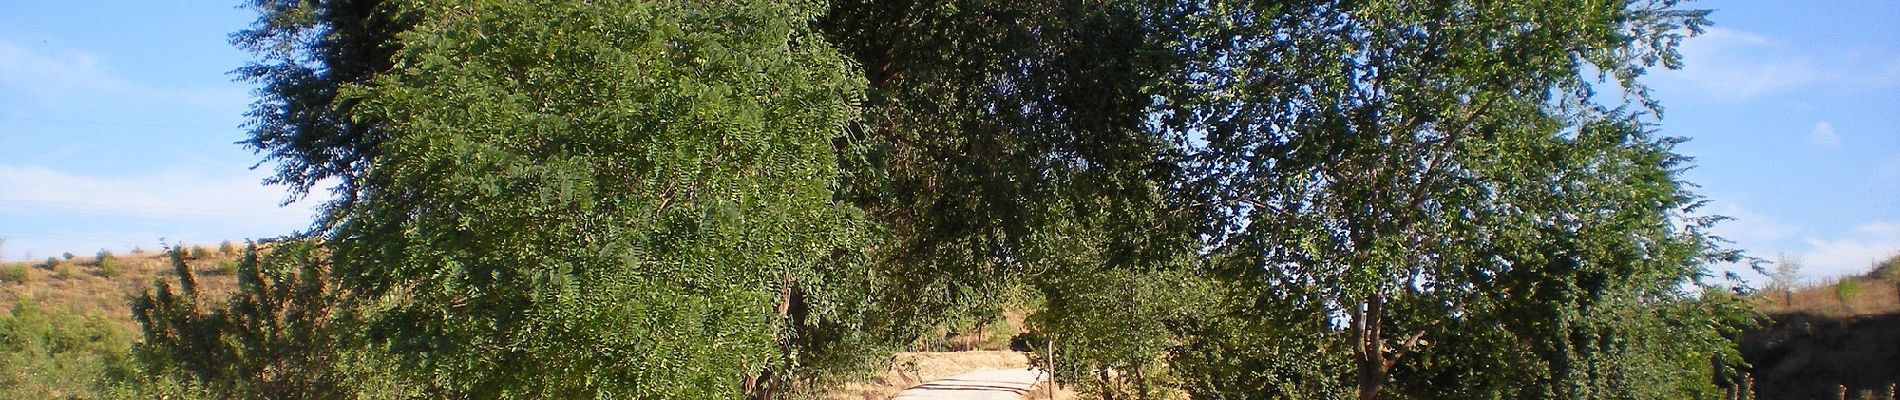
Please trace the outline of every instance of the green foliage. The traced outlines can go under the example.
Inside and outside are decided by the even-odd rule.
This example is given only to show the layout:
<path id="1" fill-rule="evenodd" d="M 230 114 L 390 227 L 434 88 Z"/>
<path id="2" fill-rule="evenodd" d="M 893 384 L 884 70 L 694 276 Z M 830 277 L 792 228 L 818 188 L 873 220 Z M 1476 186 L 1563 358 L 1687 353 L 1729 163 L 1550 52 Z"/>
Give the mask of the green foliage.
<path id="1" fill-rule="evenodd" d="M 1175 132 L 1208 143 L 1184 186 L 1208 205 L 1202 217 L 1217 276 L 1234 285 L 1257 286 L 1258 299 L 1238 304 L 1308 304 L 1290 309 L 1294 323 L 1330 325 L 1320 334 L 1341 337 L 1322 352 L 1350 354 L 1351 381 L 1361 397 L 1528 397 L 1593 398 L 1631 393 L 1636 398 L 1713 397 L 1704 369 L 1637 368 L 1690 356 L 1730 352 L 1726 341 L 1697 341 L 1674 352 L 1607 352 L 1601 343 L 1719 336 L 1724 326 L 1668 326 L 1669 315 L 1634 311 L 1700 306 L 1698 297 L 1679 294 L 1684 284 L 1699 283 L 1708 262 L 1737 259 L 1705 234 L 1713 219 L 1675 220 L 1672 215 L 1690 215 L 1701 203 L 1676 176 L 1687 160 L 1672 151 L 1679 139 L 1655 137 L 1632 106 L 1656 108 L 1637 78 L 1648 68 L 1678 64 L 1673 48 L 1683 30 L 1699 30 L 1704 12 L 1674 10 L 1671 3 L 1588 2 L 1585 6 L 1539 2 L 1446 2 L 1374 1 L 1306 4 L 1257 3 L 1189 12 L 1211 22 L 1189 25 L 1189 37 L 1236 38 L 1198 43 L 1188 73 Z M 1243 392 L 1275 386 L 1269 373 L 1198 397 L 1293 396 L 1282 392 Z M 1328 374 L 1293 359 L 1200 363 Z M 1606 83 L 1626 96 L 1600 103 L 1596 86 Z M 1286 381 L 1340 381 L 1340 377 L 1295 377 Z M 1297 347 L 1327 341 L 1300 338 Z"/>
<path id="2" fill-rule="evenodd" d="M 170 253 L 179 291 L 164 281 L 133 300 L 132 309 L 145 339 L 133 349 L 146 379 L 133 387 L 143 396 L 183 393 L 209 398 L 377 398 L 395 394 L 377 390 L 377 384 L 388 379 L 373 379 L 383 365 L 361 352 L 353 352 L 347 341 L 360 335 L 340 330 L 336 321 L 352 318 L 340 309 L 335 293 L 326 289 L 328 265 L 323 253 L 308 242 L 280 243 L 268 257 L 260 257 L 255 246 L 248 246 L 238 266 L 238 290 L 222 302 L 202 297 L 184 259 L 185 248 L 175 247 Z"/>
<path id="3" fill-rule="evenodd" d="M 218 272 L 223 275 L 236 275 L 239 269 L 240 262 L 235 259 L 226 259 L 218 262 L 217 267 Z"/>
<path id="4" fill-rule="evenodd" d="M 1859 279 L 1850 277 L 1841 280 L 1835 286 L 1835 294 L 1842 307 L 1850 311 L 1853 310 L 1853 303 L 1862 292 L 1862 287 Z"/>
<path id="5" fill-rule="evenodd" d="M 67 260 L 69 261 L 76 257 L 73 253 L 69 252 L 64 252 L 61 256 L 63 260 Z"/>
<path id="6" fill-rule="evenodd" d="M 1875 264 L 1875 267 L 1872 275 L 1877 278 L 1896 283 L 1900 283 L 1900 255 L 1895 255 Z"/>
<path id="7" fill-rule="evenodd" d="M 95 262 L 97 267 L 97 274 L 102 277 L 111 278 L 120 275 L 121 263 L 117 258 L 112 256 L 109 252 L 102 251 Z"/>
<path id="8" fill-rule="evenodd" d="M 831 139 L 841 135 L 861 86 L 847 62 L 808 29 L 821 11 L 809 4 L 749 1 L 695 5 L 631 1 L 588 3 L 527 1 L 478 4 L 421 1 L 387 5 L 370 2 L 253 4 L 265 13 L 258 29 L 240 34 L 240 42 L 266 54 L 266 61 L 242 71 L 270 93 L 252 113 L 261 121 L 251 143 L 283 163 L 276 181 L 302 191 L 318 180 L 338 177 L 341 187 L 324 233 L 334 245 L 339 289 L 366 305 L 367 346 L 400 356 L 402 378 L 432 396 L 707 398 L 768 395 L 818 387 L 813 383 L 868 364 L 880 344 L 875 287 L 880 281 L 863 254 L 875 225 L 832 203 L 831 185 L 837 174 Z M 326 41 L 293 40 L 309 26 Z M 302 54 L 321 54 L 306 67 Z"/>
<path id="9" fill-rule="evenodd" d="M 22 299 L 6 314 L 0 316 L 0 397 L 15 399 L 94 399 L 107 398 L 110 381 L 129 375 L 130 364 L 125 352 L 131 344 L 131 336 L 117 325 L 99 315 L 76 315 L 58 310 L 44 309 L 31 299 Z"/>
<path id="10" fill-rule="evenodd" d="M 931 327 L 990 306 L 1020 286 L 1042 299 L 1031 328 L 1059 350 L 1037 359 L 1094 395 L 1149 397 L 1175 387 L 1204 398 L 1337 398 L 1357 389 L 1363 398 L 1708 398 L 1722 377 L 1708 363 L 1735 359 L 1726 337 L 1755 317 L 1726 292 L 1684 293 L 1702 282 L 1708 263 L 1740 259 L 1706 233 L 1718 218 L 1689 218 L 1701 202 L 1679 175 L 1689 162 L 1651 130 L 1657 106 L 1637 79 L 1649 68 L 1678 66 L 1674 47 L 1707 13 L 1675 9 L 1674 1 L 1494 2 L 1009 2 L 776 2 L 351 1 L 256 2 L 259 24 L 236 40 L 264 58 L 239 72 L 263 85 L 250 144 L 281 165 L 274 180 L 303 195 L 318 181 L 339 182 L 317 234 L 334 250 L 329 302 L 350 303 L 348 323 L 311 332 L 376 369 L 363 378 L 429 397 L 765 398 L 816 388 Z M 239 392 L 259 378 L 202 361 L 183 361 L 178 387 Z M 152 298 L 152 321 L 187 321 L 216 312 Z M 236 350 L 181 345 L 155 354 L 200 358 Z M 219 342 L 183 332 L 150 343 Z M 332 363 L 313 362 L 318 377 L 350 376 Z"/>
<path id="11" fill-rule="evenodd" d="M 71 262 L 58 264 L 53 270 L 56 276 L 62 280 L 71 278 L 77 275 Z"/>
<path id="12" fill-rule="evenodd" d="M 227 257 L 236 256 L 238 250 L 234 243 L 228 239 L 220 243 L 217 249 L 218 254 Z"/>
<path id="13" fill-rule="evenodd" d="M 294 197 L 306 194 L 321 181 L 334 180 L 332 208 L 348 204 L 360 196 L 359 178 L 367 169 L 375 150 L 388 135 L 379 124 L 353 112 L 356 102 L 338 100 L 339 89 L 345 85 L 367 83 L 377 74 L 391 69 L 391 57 L 400 47 L 394 37 L 415 23 L 413 14 L 391 12 L 395 2 L 380 0 L 342 0 L 319 2 L 263 0 L 247 0 L 244 5 L 260 14 L 251 28 L 233 34 L 232 43 L 255 54 L 259 58 L 236 71 L 242 78 L 260 85 L 259 94 L 248 115 L 254 124 L 246 145 L 266 154 L 266 161 L 276 161 L 276 174 L 266 182 L 289 186 Z"/>
<path id="14" fill-rule="evenodd" d="M 209 257 L 210 253 L 209 249 L 201 245 L 199 246 L 191 246 L 189 256 L 192 259 L 204 259 Z"/>
<path id="15" fill-rule="evenodd" d="M 30 268 L 27 264 L 21 263 L 13 264 L 0 264 L 0 282 L 7 282 L 24 284 L 30 280 Z"/>
<path id="16" fill-rule="evenodd" d="M 60 259 L 53 257 L 49 257 L 41 264 L 41 268 L 51 271 L 56 269 L 56 267 L 60 265 Z"/>

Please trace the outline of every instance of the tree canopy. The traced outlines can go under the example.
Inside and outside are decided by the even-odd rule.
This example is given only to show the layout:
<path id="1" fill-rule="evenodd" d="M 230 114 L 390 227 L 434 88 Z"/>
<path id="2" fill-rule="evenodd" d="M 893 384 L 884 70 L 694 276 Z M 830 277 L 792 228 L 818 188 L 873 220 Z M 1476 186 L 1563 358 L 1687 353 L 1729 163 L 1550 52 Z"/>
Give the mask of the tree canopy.
<path id="1" fill-rule="evenodd" d="M 307 287 L 334 317 L 319 332 L 370 369 L 336 370 L 409 386 L 422 397 L 768 398 L 806 393 L 864 368 L 935 324 L 1019 290 L 1036 299 L 1030 327 L 1054 346 L 1057 376 L 1098 397 L 1305 398 L 1711 398 L 1724 377 L 1710 365 L 1735 361 L 1727 335 L 1750 317 L 1722 291 L 1700 289 L 1708 263 L 1740 257 L 1721 248 L 1681 172 L 1691 162 L 1654 130 L 1662 110 L 1639 79 L 1651 68 L 1678 66 L 1677 42 L 1701 29 L 1707 12 L 1680 9 L 1674 1 L 987 1 L 402 1 L 252 1 L 261 18 L 235 40 L 261 57 L 240 74 L 261 84 L 250 141 L 294 194 L 334 180 L 329 212 L 308 236 L 322 257 Z M 156 316 L 225 315 L 162 299 L 165 289 L 147 300 Z M 147 338 L 172 354 L 190 353 L 190 334 Z M 284 319 L 269 313 L 230 313 L 236 321 Z"/>

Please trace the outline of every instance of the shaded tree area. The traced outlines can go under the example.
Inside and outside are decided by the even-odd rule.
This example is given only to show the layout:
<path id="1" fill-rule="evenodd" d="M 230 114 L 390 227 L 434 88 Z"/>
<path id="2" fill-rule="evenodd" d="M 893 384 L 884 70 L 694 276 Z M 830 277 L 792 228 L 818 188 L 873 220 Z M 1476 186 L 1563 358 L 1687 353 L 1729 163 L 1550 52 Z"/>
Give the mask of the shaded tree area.
<path id="1" fill-rule="evenodd" d="M 1661 110 L 1638 79 L 1649 69 L 1680 64 L 1674 46 L 1705 24 L 1706 12 L 1679 9 L 1673 1 L 946 1 L 484 1 L 254 1 L 261 19 L 235 41 L 260 55 L 242 74 L 261 84 L 250 145 L 279 166 L 274 179 L 299 195 L 332 183 L 326 216 L 277 260 L 246 261 L 239 293 L 221 305 L 201 307 L 188 279 L 138 300 L 150 389 L 224 397 L 535 397 L 770 398 L 806 396 L 862 371 L 938 324 L 1027 293 L 1040 364 L 1099 398 L 1521 398 L 1713 398 L 1728 377 L 1710 364 L 1737 361 L 1730 336 L 1753 317 L 1725 291 L 1704 289 L 1708 263 L 1739 259 L 1706 232 L 1719 218 L 1698 216 L 1699 199 L 1679 176 L 1690 162 L 1653 130 Z"/>

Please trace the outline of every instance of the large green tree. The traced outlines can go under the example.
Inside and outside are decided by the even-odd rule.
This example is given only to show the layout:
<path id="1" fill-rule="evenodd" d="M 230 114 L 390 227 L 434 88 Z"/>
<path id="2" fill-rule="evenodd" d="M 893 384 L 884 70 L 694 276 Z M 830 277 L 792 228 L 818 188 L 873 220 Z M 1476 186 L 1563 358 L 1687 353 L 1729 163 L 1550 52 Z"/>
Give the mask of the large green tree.
<path id="1" fill-rule="evenodd" d="M 437 394 L 767 397 L 808 384 L 1013 287 L 1031 287 L 1041 300 L 1035 323 L 1071 357 L 1057 369 L 1103 396 L 1158 394 L 1157 382 L 1209 397 L 1595 397 L 1674 398 L 1709 394 L 1708 359 L 1729 352 L 1722 331 L 1742 316 L 1717 292 L 1693 293 L 1706 262 L 1736 257 L 1716 247 L 1679 172 L 1687 163 L 1651 126 L 1659 110 L 1638 80 L 1648 68 L 1675 66 L 1674 45 L 1705 16 L 1667 1 L 904 1 L 503 3 L 371 1 L 255 2 L 265 17 L 239 41 L 266 56 L 244 74 L 265 83 L 252 144 L 280 164 L 276 181 L 299 191 L 336 178 L 338 195 L 318 232 L 334 249 L 337 285 L 364 309 L 366 337 L 409 367 L 398 371 Z"/>
<path id="2" fill-rule="evenodd" d="M 235 71 L 240 77 L 258 84 L 257 100 L 248 114 L 252 136 L 243 143 L 266 154 L 266 162 L 274 162 L 276 173 L 267 182 L 286 186 L 294 196 L 301 196 L 320 185 L 329 184 L 334 205 L 346 205 L 361 197 L 363 176 L 378 154 L 378 147 L 390 135 L 378 121 L 366 120 L 353 112 L 357 102 L 338 97 L 344 85 L 366 83 L 392 66 L 392 56 L 401 47 L 395 36 L 415 24 L 415 14 L 398 12 L 383 0 L 246 0 L 246 6 L 260 14 L 252 28 L 232 34 L 232 43 L 257 55 L 257 60 Z"/>
<path id="3" fill-rule="evenodd" d="M 1721 340 L 1722 323 L 1669 311 L 1702 303 L 1681 288 L 1700 281 L 1706 262 L 1735 256 L 1718 249 L 1705 232 L 1709 219 L 1684 219 L 1699 203 L 1678 176 L 1685 160 L 1670 150 L 1676 139 L 1654 137 L 1636 107 L 1658 111 L 1637 79 L 1647 68 L 1676 65 L 1675 43 L 1701 26 L 1704 12 L 1677 10 L 1673 2 L 1579 1 L 1211 2 L 1196 10 L 1193 39 L 1179 49 L 1199 60 L 1185 74 L 1184 121 L 1177 129 L 1202 138 L 1188 192 L 1203 202 L 1214 271 L 1234 283 L 1253 286 L 1259 301 L 1296 314 L 1280 329 L 1324 335 L 1336 330 L 1344 343 L 1314 345 L 1330 362 L 1354 365 L 1348 381 L 1362 400 L 1385 395 L 1479 397 L 1674 398 L 1710 395 L 1707 359 L 1732 349 Z M 1269 388 L 1287 379 L 1270 374 L 1216 376 L 1227 387 L 1201 386 L 1206 393 L 1246 393 L 1250 381 Z M 1266 360 L 1265 370 L 1326 375 L 1327 370 L 1300 363 Z M 1673 341 L 1688 345 L 1674 351 L 1648 352 Z M 1235 365 L 1196 359 L 1189 364 Z"/>
<path id="4" fill-rule="evenodd" d="M 277 65 L 253 66 L 248 73 L 265 81 L 254 143 L 282 165 L 278 180 L 300 190 L 323 178 L 341 178 L 343 187 L 320 234 L 333 251 L 333 271 L 341 289 L 361 308 L 369 343 L 401 360 L 400 376 L 432 395 L 675 398 L 772 397 L 861 365 L 881 341 L 860 332 L 876 332 L 874 288 L 885 278 L 869 270 L 863 256 L 877 227 L 849 206 L 834 204 L 831 188 L 838 175 L 831 138 L 841 137 L 863 86 L 844 59 L 809 28 L 823 8 L 804 2 L 743 1 L 696 3 L 621 1 L 586 3 L 535 1 L 478 3 L 416 1 L 261 3 L 260 28 L 240 35 Z M 297 120 L 307 108 L 319 115 Z"/>

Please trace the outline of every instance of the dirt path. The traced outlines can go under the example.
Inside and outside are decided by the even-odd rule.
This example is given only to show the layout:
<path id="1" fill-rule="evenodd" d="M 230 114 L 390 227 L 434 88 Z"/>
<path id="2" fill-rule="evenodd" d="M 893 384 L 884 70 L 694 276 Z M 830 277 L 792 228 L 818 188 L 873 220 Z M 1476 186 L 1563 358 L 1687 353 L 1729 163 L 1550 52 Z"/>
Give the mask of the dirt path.
<path id="1" fill-rule="evenodd" d="M 1038 370 L 1030 369 L 986 369 L 956 375 L 922 384 L 899 393 L 894 399 L 911 400 L 1020 400 L 1038 381 L 1041 376 Z"/>

